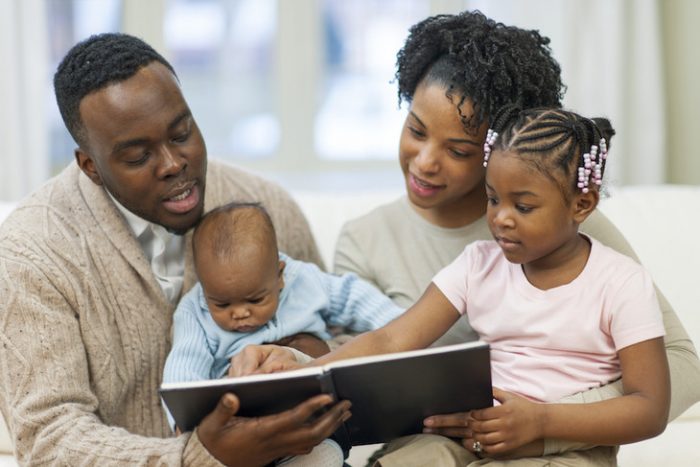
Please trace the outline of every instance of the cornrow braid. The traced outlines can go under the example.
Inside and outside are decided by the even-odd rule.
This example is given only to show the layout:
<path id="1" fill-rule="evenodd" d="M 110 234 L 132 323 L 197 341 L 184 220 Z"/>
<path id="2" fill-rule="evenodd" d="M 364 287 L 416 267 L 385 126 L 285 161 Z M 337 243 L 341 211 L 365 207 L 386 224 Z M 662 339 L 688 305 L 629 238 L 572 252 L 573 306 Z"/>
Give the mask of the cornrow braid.
<path id="1" fill-rule="evenodd" d="M 493 119 L 492 130 L 499 135 L 492 143 L 490 150 L 508 151 L 529 162 L 540 172 L 560 185 L 566 198 L 577 189 L 587 191 L 591 174 L 595 185 L 599 183 L 605 169 L 607 149 L 615 132 L 608 119 L 603 118 L 589 119 L 573 112 L 554 108 L 520 109 L 512 105 L 506 105 L 498 111 Z"/>

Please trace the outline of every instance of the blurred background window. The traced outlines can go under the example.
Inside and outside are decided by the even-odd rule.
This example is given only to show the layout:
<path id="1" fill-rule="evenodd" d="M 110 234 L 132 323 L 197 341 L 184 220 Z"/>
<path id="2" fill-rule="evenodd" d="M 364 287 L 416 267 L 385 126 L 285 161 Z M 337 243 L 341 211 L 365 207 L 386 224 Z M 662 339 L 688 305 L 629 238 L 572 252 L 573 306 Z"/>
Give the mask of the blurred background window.
<path id="1" fill-rule="evenodd" d="M 328 189 L 366 188 L 381 185 L 402 186 L 397 157 L 398 140 L 407 105 L 399 109 L 394 76 L 396 55 L 408 33 L 409 26 L 430 15 L 478 8 L 494 19 L 527 28 L 533 28 L 552 38 L 553 55 L 560 61 L 568 90 L 563 104 L 586 114 L 611 117 L 618 132 L 615 143 L 616 155 L 606 176 L 614 184 L 674 182 L 695 182 L 700 173 L 696 159 L 689 157 L 695 144 L 692 133 L 698 90 L 688 79 L 696 74 L 690 37 L 700 36 L 692 24 L 682 21 L 700 8 L 697 3 L 687 0 L 677 2 L 602 0 L 237 0 L 1 0 L 0 5 L 0 59 L 6 68 L 0 76 L 0 136 L 7 149 L 0 154 L 0 199 L 16 201 L 73 160 L 74 143 L 63 125 L 53 97 L 52 78 L 59 61 L 72 45 L 92 34 L 117 30 L 141 37 L 171 61 L 180 78 L 184 93 L 204 134 L 210 157 L 230 161 L 284 183 L 287 188 Z"/>
<path id="2" fill-rule="evenodd" d="M 399 109 L 396 88 L 393 78 L 397 51 L 401 48 L 410 26 L 429 14 L 429 3 L 423 0 L 362 0 L 358 1 L 324 0 L 323 5 L 323 26 L 325 50 L 319 89 L 319 109 L 315 119 L 314 130 L 315 149 L 321 158 L 333 160 L 395 159 L 397 149 L 398 137 L 406 112 Z"/>
<path id="3" fill-rule="evenodd" d="M 273 88 L 275 65 L 275 38 L 277 26 L 276 0 L 169 0 L 166 5 L 164 21 L 164 39 L 168 56 L 182 83 L 185 95 L 205 135 L 209 153 L 232 159 L 256 159 L 272 157 L 279 147 L 279 118 L 275 110 Z"/>
<path id="4" fill-rule="evenodd" d="M 121 18 L 122 0 L 45 0 L 48 31 L 48 37 L 49 75 L 46 80 L 46 106 L 47 128 L 49 136 L 49 161 L 51 173 L 57 173 L 70 162 L 74 160 L 73 152 L 76 145 L 64 125 L 55 101 L 52 81 L 53 75 L 65 53 L 76 43 L 94 34 L 109 31 L 119 31 L 121 24 Z"/>

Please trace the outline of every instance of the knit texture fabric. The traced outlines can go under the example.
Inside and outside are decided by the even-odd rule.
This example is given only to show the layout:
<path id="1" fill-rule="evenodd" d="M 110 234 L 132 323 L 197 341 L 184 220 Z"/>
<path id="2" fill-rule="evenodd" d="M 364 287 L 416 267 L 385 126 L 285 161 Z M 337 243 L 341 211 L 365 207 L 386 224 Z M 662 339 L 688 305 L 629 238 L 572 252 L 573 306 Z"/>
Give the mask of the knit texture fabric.
<path id="1" fill-rule="evenodd" d="M 171 329 L 174 306 L 166 299 L 138 243 L 124 219 L 101 186 L 95 185 L 73 164 L 21 203 L 0 227 L 0 408 L 11 432 L 19 464 L 102 465 L 219 465 L 190 432 L 172 438 L 157 394 L 164 364 L 171 345 Z M 322 264 L 307 223 L 298 207 L 284 190 L 273 184 L 241 170 L 211 161 L 208 168 L 205 204 L 207 210 L 232 200 L 261 202 L 269 211 L 276 229 L 280 249 L 300 259 Z M 183 293 L 195 283 L 190 245 L 191 233 L 187 235 Z"/>

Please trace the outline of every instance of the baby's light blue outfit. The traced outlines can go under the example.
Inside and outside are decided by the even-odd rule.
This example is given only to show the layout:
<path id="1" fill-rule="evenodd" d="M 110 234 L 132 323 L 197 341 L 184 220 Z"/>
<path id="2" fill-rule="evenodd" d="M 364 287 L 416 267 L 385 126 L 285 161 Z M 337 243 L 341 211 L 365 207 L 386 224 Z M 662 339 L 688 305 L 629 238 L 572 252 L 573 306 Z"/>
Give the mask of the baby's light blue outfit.
<path id="1" fill-rule="evenodd" d="M 212 319 L 200 284 L 195 285 L 181 300 L 174 315 L 173 346 L 165 364 L 163 382 L 167 383 L 214 379 L 224 377 L 227 373 L 231 357 L 247 345 L 269 343 L 297 333 L 311 333 L 326 341 L 330 336 L 328 326 L 340 326 L 359 332 L 376 329 L 386 324 L 403 313 L 404 309 L 399 307 L 372 285 L 353 274 L 338 276 L 323 272 L 314 264 L 295 260 L 280 252 L 280 260 L 287 262 L 284 271 L 284 284 L 276 314 L 266 325 L 251 333 L 242 333 L 223 330 Z"/>

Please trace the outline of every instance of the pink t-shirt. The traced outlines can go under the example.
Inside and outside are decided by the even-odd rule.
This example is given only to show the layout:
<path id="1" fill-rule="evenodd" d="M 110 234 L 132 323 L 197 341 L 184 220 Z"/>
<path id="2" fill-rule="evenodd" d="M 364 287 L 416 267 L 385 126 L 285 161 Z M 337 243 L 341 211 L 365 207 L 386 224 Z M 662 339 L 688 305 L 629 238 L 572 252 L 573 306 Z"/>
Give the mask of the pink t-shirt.
<path id="1" fill-rule="evenodd" d="M 433 282 L 461 314 L 467 313 L 471 326 L 491 347 L 492 377 L 494 386 L 539 401 L 550 402 L 572 394 L 603 385 L 619 378 L 622 373 L 616 351 L 633 344 L 664 335 L 665 331 L 652 280 L 648 272 L 631 259 L 601 244 L 591 238 L 592 247 L 587 264 L 579 276 L 568 284 L 547 290 L 538 289 L 528 282 L 520 265 L 508 262 L 496 242 L 481 241 L 470 244 L 459 257 L 435 276 Z"/>

